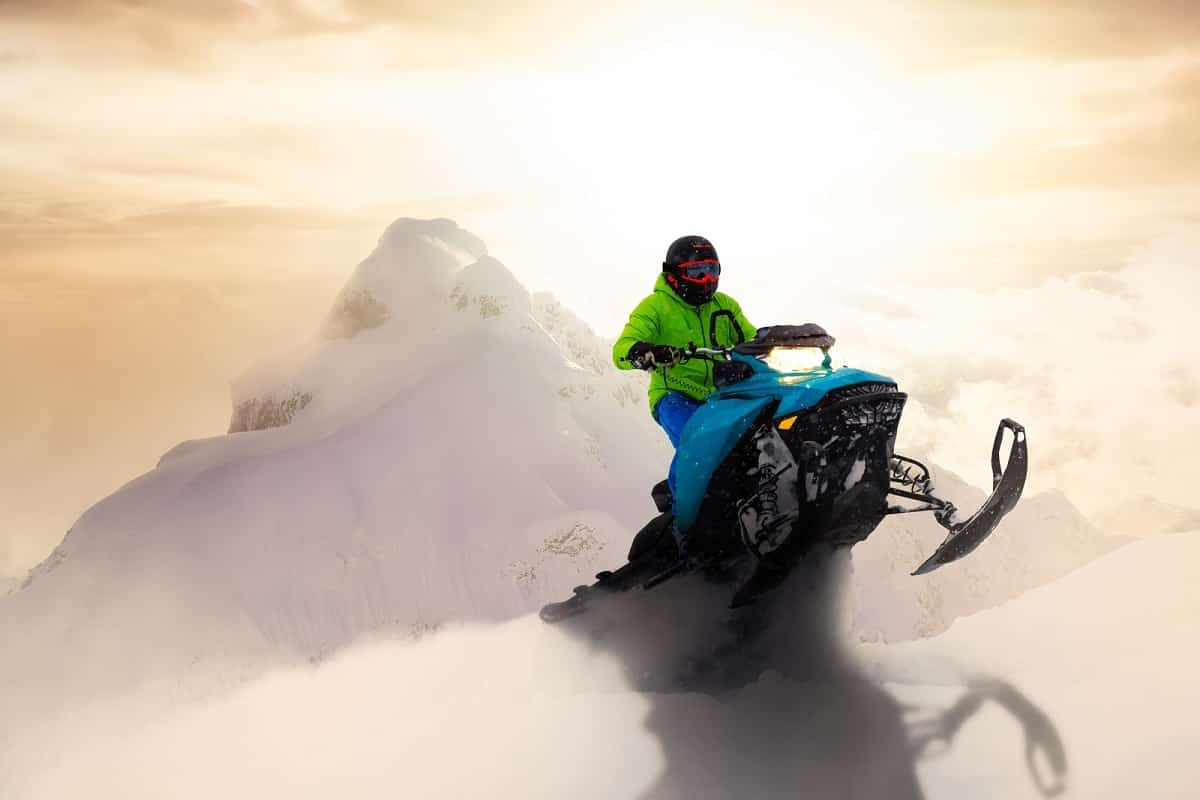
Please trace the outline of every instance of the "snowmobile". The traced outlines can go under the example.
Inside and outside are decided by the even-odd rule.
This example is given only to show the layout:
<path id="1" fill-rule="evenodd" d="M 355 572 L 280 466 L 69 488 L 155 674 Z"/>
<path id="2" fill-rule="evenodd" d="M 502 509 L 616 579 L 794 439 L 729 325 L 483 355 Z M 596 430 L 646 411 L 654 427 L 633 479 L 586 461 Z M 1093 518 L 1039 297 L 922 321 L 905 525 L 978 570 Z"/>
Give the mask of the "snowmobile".
<path id="1" fill-rule="evenodd" d="M 865 540 L 888 515 L 929 511 L 948 532 L 942 544 L 911 574 L 920 576 L 968 555 L 984 541 L 1019 501 L 1027 475 L 1028 457 L 1024 427 L 1010 419 L 1000 420 L 991 455 L 992 493 L 975 513 L 963 521 L 953 503 L 936 495 L 930 470 L 919 461 L 893 452 L 897 430 L 907 397 L 889 377 L 849 367 L 833 367 L 830 351 L 836 340 L 815 323 L 761 327 L 753 339 L 722 347 L 715 339 L 717 313 L 712 316 L 710 340 L 715 347 L 688 346 L 682 358 L 710 360 L 716 388 L 685 426 L 676 454 L 674 492 L 664 480 L 650 492 L 659 512 L 634 538 L 625 566 L 598 574 L 594 584 L 577 587 L 572 598 L 545 606 L 539 616 L 550 624 L 586 611 L 597 600 L 615 592 L 649 590 L 678 576 L 700 572 L 710 581 L 731 587 L 730 609 L 745 606 L 782 584 L 801 559 L 816 547 L 847 548 Z M 1005 466 L 1000 465 L 1005 432 L 1012 434 Z"/>

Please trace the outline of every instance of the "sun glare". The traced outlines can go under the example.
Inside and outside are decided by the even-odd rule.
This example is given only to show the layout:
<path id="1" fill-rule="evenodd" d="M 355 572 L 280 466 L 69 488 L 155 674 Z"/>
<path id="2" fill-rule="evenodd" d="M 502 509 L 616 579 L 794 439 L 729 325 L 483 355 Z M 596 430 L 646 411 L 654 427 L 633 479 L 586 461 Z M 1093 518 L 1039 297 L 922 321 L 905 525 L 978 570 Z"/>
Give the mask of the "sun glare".
<path id="1" fill-rule="evenodd" d="M 659 232 L 664 225 L 709 225 L 728 239 L 760 237 L 765 225 L 783 226 L 809 239 L 843 238 L 862 214 L 863 184 L 876 184 L 902 164 L 903 139 L 890 130 L 897 94 L 868 50 L 829 43 L 779 41 L 762 32 L 713 29 L 687 31 L 648 47 L 625 47 L 602 61 L 562 72 L 524 74 L 493 93 L 491 102 L 507 104 L 508 134 L 529 177 L 562 198 L 579 218 L 601 220 L 619 215 L 626 227 L 650 216 Z"/>
<path id="2" fill-rule="evenodd" d="M 773 49 L 725 34 L 709 44 L 694 34 L 633 54 L 622 51 L 619 61 L 524 82 L 518 92 L 522 107 L 522 141 L 540 156 L 546 172 L 577 180 L 581 175 L 605 184 L 615 176 L 634 175 L 668 182 L 702 172 L 707 192 L 795 203 L 833 180 L 880 170 L 889 155 L 877 121 L 888 100 L 886 89 L 865 78 L 862 62 L 829 46 Z"/>

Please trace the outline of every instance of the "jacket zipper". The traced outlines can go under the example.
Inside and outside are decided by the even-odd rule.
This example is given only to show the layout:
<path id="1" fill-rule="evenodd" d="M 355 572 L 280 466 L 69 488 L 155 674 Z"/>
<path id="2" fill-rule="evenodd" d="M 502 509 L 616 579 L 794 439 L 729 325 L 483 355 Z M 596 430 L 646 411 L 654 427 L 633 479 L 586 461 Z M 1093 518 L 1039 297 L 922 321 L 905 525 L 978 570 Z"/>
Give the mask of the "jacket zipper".
<path id="1" fill-rule="evenodd" d="M 701 339 L 705 347 L 712 347 L 706 336 L 703 315 L 699 306 L 696 306 L 695 309 L 701 329 Z M 712 376 L 712 362 L 705 358 L 707 380 L 706 378 L 706 385 L 710 387 L 713 383 Z"/>

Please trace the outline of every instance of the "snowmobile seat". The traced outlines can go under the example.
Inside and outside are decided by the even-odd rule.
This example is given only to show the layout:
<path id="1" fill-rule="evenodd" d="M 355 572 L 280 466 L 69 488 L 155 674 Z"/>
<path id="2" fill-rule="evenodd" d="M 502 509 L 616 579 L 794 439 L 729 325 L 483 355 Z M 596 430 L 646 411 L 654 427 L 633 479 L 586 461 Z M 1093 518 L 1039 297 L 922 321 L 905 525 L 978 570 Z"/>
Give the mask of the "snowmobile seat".
<path id="1" fill-rule="evenodd" d="M 651 491 L 651 495 L 656 507 L 659 512 L 666 512 L 671 510 L 673 501 L 673 497 L 667 480 L 663 480 L 656 484 Z"/>

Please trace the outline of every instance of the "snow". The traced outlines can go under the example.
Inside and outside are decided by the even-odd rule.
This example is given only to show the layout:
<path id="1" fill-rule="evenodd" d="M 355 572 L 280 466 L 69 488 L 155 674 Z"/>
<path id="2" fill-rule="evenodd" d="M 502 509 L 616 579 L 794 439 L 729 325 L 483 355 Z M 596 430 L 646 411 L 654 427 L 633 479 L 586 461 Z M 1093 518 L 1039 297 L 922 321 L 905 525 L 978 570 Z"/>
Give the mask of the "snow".
<path id="1" fill-rule="evenodd" d="M 1052 491 L 1022 498 L 994 534 L 969 557 L 918 578 L 910 574 L 945 537 L 945 532 L 929 514 L 903 515 L 886 520 L 869 539 L 852 550 L 855 578 L 851 601 L 856 628 L 861 639 L 891 641 L 938 634 L 959 617 L 989 608 L 1057 579 L 1079 566 L 1124 544 L 1128 540 L 1104 535 L 1093 527 L 1060 492 Z M 934 469 L 938 492 L 956 503 L 959 509 L 972 510 L 981 504 L 985 495 L 945 469 Z M 900 434 L 903 441 L 904 422 Z"/>
<path id="2" fill-rule="evenodd" d="M 609 655 L 580 646 L 530 617 L 494 626 L 449 630 L 411 644 L 384 642 L 356 646 L 326 664 L 274 672 L 214 702 L 188 708 L 141 730 L 114 730 L 18 787 L 14 797 L 403 797 L 792 797 L 796 791 L 824 798 L 1039 798 L 1026 764 L 1026 737 L 1063 748 L 1068 796 L 1120 800 L 1130 797 L 1189 797 L 1200 776 L 1192 751 L 1200 733 L 1200 693 L 1194 678 L 1199 648 L 1189 634 L 1200 611 L 1200 533 L 1140 541 L 1004 606 L 960 620 L 940 637 L 897 645 L 862 645 L 856 655 L 877 683 L 793 682 L 771 674 L 721 700 L 694 694 L 637 694 L 624 689 L 617 664 Z M 968 683 L 992 693 L 973 713 L 968 712 L 939 757 L 914 758 L 909 751 L 931 723 L 969 694 Z M 1053 771 L 1043 768 L 1045 783 L 1057 783 Z M 663 785 L 664 770 L 676 781 Z"/>
<path id="3" fill-rule="evenodd" d="M 1153 497 L 1143 495 L 1111 508 L 1097 517 L 1097 524 L 1102 529 L 1116 534 L 1142 536 L 1163 533 L 1174 533 L 1200 529 L 1200 510 L 1164 502 Z"/>
<path id="4" fill-rule="evenodd" d="M 877 677 L 912 685 L 941 680 L 951 683 L 975 672 L 1002 676 L 1042 704 L 1066 745 L 1072 767 L 1071 795 L 1090 798 L 1189 797 L 1200 783 L 1200 770 L 1192 752 L 1200 737 L 1200 687 L 1194 678 L 1200 665 L 1200 647 L 1193 633 L 1200 613 L 1200 532 L 1142 540 L 1089 564 L 1063 580 L 1032 591 L 1005 605 L 956 621 L 949 631 L 934 639 L 866 649 Z M 927 771 L 931 782 L 969 787 L 972 797 L 1020 798 L 1037 796 L 1028 783 L 999 784 L 983 782 L 998 755 L 1014 763 L 1022 757 L 1011 719 L 991 708 L 976 730 L 967 729 L 951 763 L 932 763 Z"/>
<path id="5" fill-rule="evenodd" d="M 443 763 L 417 740 L 419 727 L 465 738 L 459 745 L 498 769 L 519 752 L 533 759 L 542 744 L 568 749 L 573 728 L 583 727 L 598 781 L 619 755 L 631 783 L 653 784 L 660 765 L 642 721 L 648 699 L 604 681 L 610 708 L 589 679 L 602 657 L 550 639 L 528 613 L 622 561 L 632 533 L 654 512 L 648 489 L 664 475 L 671 450 L 645 409 L 645 376 L 613 369 L 606 344 L 549 295 L 531 296 L 477 238 L 448 220 L 397 220 L 355 271 L 307 347 L 259 365 L 233 383 L 233 434 L 183 443 L 165 454 L 157 467 L 90 508 L 20 590 L 0 599 L 0 639 L 12 643 L 0 665 L 5 707 L 0 729 L 0 790 L 11 774 L 36 797 L 80 796 L 85 775 L 122 796 L 153 796 L 157 778 L 243 796 L 220 782 L 244 778 L 265 795 L 330 796 L 327 781 L 364 754 L 406 763 L 413 781 L 378 766 L 363 769 L 362 793 L 397 793 L 370 781 L 385 779 L 419 797 L 438 782 L 417 763 Z M 944 632 L 961 616 L 996 606 L 1057 578 L 1124 543 L 1096 532 L 1060 493 L 1026 497 L 994 537 L 967 560 L 918 579 L 907 575 L 943 538 L 932 519 L 893 518 L 853 552 L 852 629 L 857 638 L 891 642 Z M 396 738 L 357 748 L 322 740 L 297 711 L 310 695 L 325 698 L 331 716 L 310 722 L 342 730 L 397 731 Z M 513 796 L 560 796 L 583 779 L 549 770 L 542 788 L 520 790 L 529 773 L 504 765 Z M 285 761 L 286 787 L 267 766 L 249 778 L 235 768 L 240 747 L 252 745 Z M 785 686 L 786 701 L 800 714 L 834 715 L 840 705 Z M 979 503 L 983 493 L 935 468 L 940 485 L 964 509 Z M 596 720 L 613 722 L 626 744 L 610 744 L 586 731 Z M 665 703 L 664 730 L 688 722 L 691 706 Z M 147 776 L 123 759 L 154 760 L 183 770 Z M 851 699 L 887 716 L 890 702 L 874 690 Z M 748 690 L 755 703 L 782 703 L 769 682 Z M 486 771 L 453 776 L 468 796 Z M 718 720 L 727 710 L 703 700 L 704 715 Z M 991 422 L 981 419 L 981 470 Z M 111 738 L 127 745 L 115 755 L 98 745 Z M 261 703 L 295 731 L 275 729 Z M 544 692 L 565 682 L 568 697 Z M 461 719 L 480 720 L 462 733 Z"/>

